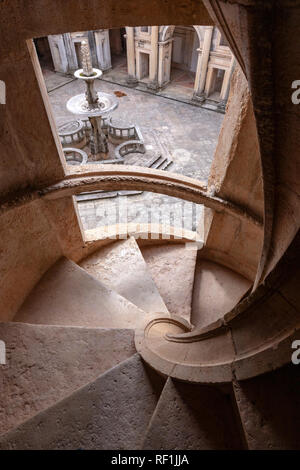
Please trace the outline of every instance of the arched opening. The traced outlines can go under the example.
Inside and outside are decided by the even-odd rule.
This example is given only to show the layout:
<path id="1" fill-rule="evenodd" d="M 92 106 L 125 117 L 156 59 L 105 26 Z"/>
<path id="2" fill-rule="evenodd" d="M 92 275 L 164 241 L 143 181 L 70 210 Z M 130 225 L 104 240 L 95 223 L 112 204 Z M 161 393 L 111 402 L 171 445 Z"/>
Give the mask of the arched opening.
<path id="1" fill-rule="evenodd" d="M 44 69 L 54 70 L 54 66 L 53 55 L 57 54 L 59 59 L 59 51 L 53 50 L 52 52 L 51 50 L 48 39 L 47 37 L 40 37 L 42 38 L 38 38 L 34 39 L 34 42 L 37 52 L 41 66 Z"/>
<path id="2" fill-rule="evenodd" d="M 111 67 L 113 71 L 117 71 L 121 72 L 126 73 L 127 69 L 126 48 L 126 39 L 125 37 L 126 31 L 124 27 L 120 28 L 114 28 L 109 30 L 109 39 L 111 58 Z"/>
<path id="3" fill-rule="evenodd" d="M 224 109 L 229 93 L 230 80 L 235 64 L 234 58 L 227 41 L 216 27 L 195 25 L 191 26 L 171 26 L 161 26 L 159 40 L 160 51 L 159 60 L 158 86 L 175 97 L 191 100 L 202 105 L 215 106 L 219 109 Z"/>
<path id="4" fill-rule="evenodd" d="M 194 86 L 197 68 L 198 56 L 198 52 L 200 45 L 199 37 L 194 26 L 176 26 L 173 31 L 172 40 L 173 40 L 170 76 L 170 82 L 174 85 L 181 88 L 181 92 L 186 93 L 186 96 L 191 98 L 193 93 Z"/>

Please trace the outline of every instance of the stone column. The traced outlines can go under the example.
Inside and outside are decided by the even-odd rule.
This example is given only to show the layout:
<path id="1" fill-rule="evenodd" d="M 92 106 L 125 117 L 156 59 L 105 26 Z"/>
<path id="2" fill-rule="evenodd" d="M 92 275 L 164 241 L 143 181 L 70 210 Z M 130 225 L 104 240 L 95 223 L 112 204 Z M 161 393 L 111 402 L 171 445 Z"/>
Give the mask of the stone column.
<path id="1" fill-rule="evenodd" d="M 96 43 L 94 33 L 93 31 L 88 31 L 87 36 L 87 40 L 89 45 L 92 62 L 93 67 L 98 68 L 99 66 L 96 50 Z"/>
<path id="2" fill-rule="evenodd" d="M 211 45 L 213 29 L 213 26 L 206 26 L 205 31 L 204 38 L 202 50 L 198 48 L 198 58 L 196 74 L 195 80 L 194 89 L 193 99 L 201 102 L 205 100 L 205 95 L 204 93 L 206 77 Z"/>
<path id="3" fill-rule="evenodd" d="M 54 35 L 48 36 L 48 40 L 50 48 L 55 71 L 57 72 L 68 73 L 69 69 L 68 59 L 67 57 L 65 45 L 63 35 Z"/>
<path id="4" fill-rule="evenodd" d="M 110 47 L 109 34 L 109 30 L 105 29 L 107 30 L 103 30 L 95 31 L 93 34 L 95 39 L 96 53 L 97 60 L 98 64 L 98 67 L 102 70 L 107 70 L 111 68 L 111 56 Z"/>
<path id="5" fill-rule="evenodd" d="M 70 33 L 65 33 L 63 35 L 68 63 L 68 65 L 69 71 L 73 71 L 77 69 L 79 65 L 78 63 L 77 65 L 77 59 L 74 44 Z"/>
<path id="6" fill-rule="evenodd" d="M 91 150 L 90 160 L 95 161 L 109 158 L 108 151 L 108 143 L 106 137 L 103 132 L 101 128 L 101 117 L 88 117 L 91 124 L 90 146 Z"/>
<path id="7" fill-rule="evenodd" d="M 221 90 L 220 97 L 221 101 L 226 102 L 228 98 L 230 86 L 230 81 L 234 68 L 235 62 L 235 58 L 233 54 L 232 56 L 229 68 L 225 72 Z"/>
<path id="8" fill-rule="evenodd" d="M 158 45 L 159 49 L 158 60 L 158 87 L 160 88 L 165 85 L 170 81 L 171 63 L 172 48 L 172 44 L 173 40 L 171 39 L 166 42 L 159 42 Z"/>
<path id="9" fill-rule="evenodd" d="M 134 27 L 126 27 L 126 33 L 125 38 L 126 36 L 127 54 L 127 61 L 128 75 L 127 80 L 128 84 L 129 84 L 133 85 L 138 83 L 136 76 L 135 52 L 134 30 Z"/>
<path id="10" fill-rule="evenodd" d="M 149 81 L 148 88 L 154 89 L 154 90 L 158 88 L 158 43 L 159 27 L 157 26 L 152 26 L 151 29 L 151 49 L 150 60 Z"/>

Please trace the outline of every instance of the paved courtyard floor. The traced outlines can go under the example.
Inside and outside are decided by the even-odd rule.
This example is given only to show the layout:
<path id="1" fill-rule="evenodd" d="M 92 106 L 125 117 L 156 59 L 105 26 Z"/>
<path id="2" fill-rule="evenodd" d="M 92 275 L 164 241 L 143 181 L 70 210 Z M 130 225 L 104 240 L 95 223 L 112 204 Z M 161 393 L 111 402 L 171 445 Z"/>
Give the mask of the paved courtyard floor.
<path id="1" fill-rule="evenodd" d="M 121 92 L 125 95 L 119 98 L 119 106 L 112 114 L 113 118 L 120 119 L 126 122 L 138 125 L 143 133 L 149 136 L 154 135 L 157 140 L 169 152 L 169 158 L 173 160 L 173 164 L 168 171 L 179 173 L 206 182 L 208 177 L 218 138 L 223 118 L 223 114 L 218 113 L 181 102 L 123 86 L 103 80 L 97 80 L 96 88 L 107 93 Z M 132 208 L 128 221 L 149 222 L 149 217 L 155 218 L 152 222 L 164 222 L 164 217 L 172 221 L 177 209 L 182 204 L 180 200 L 162 195 L 143 192 L 139 195 L 127 197 L 127 206 Z M 85 85 L 78 80 L 71 80 L 71 76 L 64 76 L 44 69 L 44 75 L 57 126 L 77 118 L 66 110 L 66 103 L 70 97 L 85 91 Z M 119 196 L 113 199 L 108 199 L 85 202 L 80 202 L 78 205 L 84 228 L 91 229 L 114 222 L 115 206 L 122 206 L 119 199 L 125 196 Z M 194 204 L 188 203 L 191 207 L 185 206 L 184 210 L 191 214 L 191 227 L 195 230 L 202 210 L 193 208 Z"/>

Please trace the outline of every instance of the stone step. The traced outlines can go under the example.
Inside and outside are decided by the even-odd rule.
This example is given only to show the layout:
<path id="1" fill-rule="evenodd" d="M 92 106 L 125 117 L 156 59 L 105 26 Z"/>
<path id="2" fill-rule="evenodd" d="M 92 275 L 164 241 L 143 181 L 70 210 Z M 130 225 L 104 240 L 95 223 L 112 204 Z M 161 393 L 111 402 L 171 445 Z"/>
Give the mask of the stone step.
<path id="1" fill-rule="evenodd" d="M 120 190 L 122 191 L 118 191 L 118 195 L 121 196 L 128 196 L 139 195 L 143 193 L 143 191 L 138 191 L 124 190 Z"/>
<path id="2" fill-rule="evenodd" d="M 186 384 L 168 378 L 148 427 L 142 449 L 165 450 L 217 450 L 242 449 L 243 445 L 231 400 L 230 390 L 210 386 Z"/>
<path id="3" fill-rule="evenodd" d="M 157 169 L 161 170 L 165 170 L 170 169 L 170 166 L 173 165 L 173 161 L 167 160 L 161 164 Z"/>
<path id="4" fill-rule="evenodd" d="M 161 159 L 161 155 L 156 153 L 155 154 L 149 161 L 148 163 L 147 161 L 147 165 L 142 165 L 144 166 L 153 167 L 157 162 L 158 161 Z"/>
<path id="5" fill-rule="evenodd" d="M 85 449 L 104 450 L 114 449 L 121 450 L 132 450 L 141 448 L 142 441 L 163 385 L 162 380 L 153 371 L 146 369 L 138 355 L 137 354 L 130 358 L 100 376 L 94 381 L 78 390 L 68 397 L 22 424 L 18 427 L 0 438 L 0 449 L 17 449 L 50 450 L 54 449 L 69 450 Z"/>
<path id="6" fill-rule="evenodd" d="M 250 379 L 237 382 L 234 385 L 235 395 L 244 430 L 247 443 L 250 450 L 300 450 L 299 432 L 300 426 L 300 367 L 292 364 L 275 371 Z M 293 351 L 291 348 L 291 355 Z"/>
<path id="7" fill-rule="evenodd" d="M 22 324 L 24 323 L 0 323 L 0 337 L 6 346 L 6 365 L 1 365 L 0 434 L 8 431 L 72 393 L 80 387 L 94 380 L 101 374 L 135 354 L 134 339 L 134 330 L 124 329 L 109 329 Z"/>
<path id="8" fill-rule="evenodd" d="M 151 313 L 163 312 L 168 313 L 168 310 L 158 290 L 134 237 L 128 239 L 119 241 L 97 251 L 82 261 L 79 265 L 95 278 L 114 290 L 144 311 Z"/>
<path id="9" fill-rule="evenodd" d="M 196 264 L 192 306 L 192 314 L 191 321 L 193 325 L 203 327 L 221 318 L 237 304 L 252 285 L 250 281 L 239 274 L 226 267 L 211 261 L 199 258 Z"/>
<path id="10" fill-rule="evenodd" d="M 160 168 L 167 160 L 167 158 L 161 156 L 152 166 L 151 164 L 151 168 L 156 169 L 160 169 Z"/>
<path id="11" fill-rule="evenodd" d="M 15 317 L 13 321 L 37 324 L 62 325 L 113 328 L 132 328 L 143 327 L 147 322 L 148 314 L 107 286 L 90 275 L 76 264 L 62 257 L 42 278 L 29 295 Z"/>
<path id="12" fill-rule="evenodd" d="M 81 202 L 84 201 L 94 200 L 112 198 L 119 196 L 117 191 L 109 191 L 111 192 L 103 191 L 91 191 L 93 192 L 82 193 L 76 196 L 77 201 Z"/>
<path id="13" fill-rule="evenodd" d="M 191 313 L 192 294 L 193 288 L 195 266 L 197 254 L 197 250 L 186 249 L 184 244 L 166 244 L 162 245 L 146 246 L 141 248 L 141 251 L 159 291 L 170 313 L 181 316 L 190 321 Z"/>
<path id="14" fill-rule="evenodd" d="M 143 191 L 127 190 L 122 190 L 118 191 L 94 191 L 87 193 L 82 193 L 76 196 L 77 202 L 83 202 L 91 200 L 104 199 L 114 198 L 118 196 L 132 196 L 139 195 L 143 193 Z M 136 162 L 133 158 L 128 164 L 157 169 L 164 170 L 170 167 L 173 163 L 173 161 L 166 158 L 157 153 L 148 151 L 147 154 L 155 153 L 148 161 L 140 162 L 141 154 L 137 154 Z"/>

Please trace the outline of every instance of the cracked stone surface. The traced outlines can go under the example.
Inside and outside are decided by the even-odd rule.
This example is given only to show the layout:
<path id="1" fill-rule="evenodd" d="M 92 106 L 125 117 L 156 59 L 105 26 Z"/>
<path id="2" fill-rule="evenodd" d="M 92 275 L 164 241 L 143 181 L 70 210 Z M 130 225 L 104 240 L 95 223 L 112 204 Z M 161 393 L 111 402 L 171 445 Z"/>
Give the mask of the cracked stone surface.
<path id="1" fill-rule="evenodd" d="M 172 245 L 162 245 L 146 246 L 141 248 L 143 256 L 147 263 L 153 278 L 155 281 L 159 291 L 167 306 L 170 313 L 178 315 L 190 320 L 192 296 L 194 277 L 195 264 L 197 255 L 197 250 L 193 249 L 188 249 L 184 244 Z"/>
<path id="2" fill-rule="evenodd" d="M 0 434 L 8 431 L 34 415 L 74 392 L 78 388 L 94 380 L 102 373 L 135 354 L 134 337 L 134 331 L 128 329 L 114 330 L 96 328 L 90 329 L 86 328 L 32 325 L 15 323 L 0 323 L 0 336 L 6 345 L 6 365 L 1 366 Z"/>
<path id="3" fill-rule="evenodd" d="M 152 277 L 135 239 L 132 236 L 130 239 L 119 241 L 97 251 L 80 263 L 81 267 L 94 277 L 115 291 L 146 312 L 152 313 L 161 312 L 169 312 L 160 294 Z"/>
<path id="4" fill-rule="evenodd" d="M 137 354 L 102 375 L 94 381 L 58 403 L 54 406 L 42 412 L 0 439 L 0 449 L 33 449 L 37 450 L 54 449 L 64 449 L 68 450 L 85 449 L 105 450 L 114 449 L 127 449 L 132 450 L 140 448 L 147 426 L 155 408 L 163 384 L 161 379 L 153 372 L 146 368 Z"/>
<path id="5" fill-rule="evenodd" d="M 74 263 L 62 257 L 42 278 L 29 295 L 13 320 L 19 322 L 42 324 L 63 325 L 111 328 L 133 328 L 143 326 L 147 320 L 147 314 L 126 299 L 91 276 L 84 270 Z"/>
<path id="6" fill-rule="evenodd" d="M 164 388 L 153 416 L 151 420 L 143 446 L 144 449 L 167 450 L 184 450 L 241 449 L 242 445 L 238 431 L 229 394 L 223 392 L 214 387 L 187 384 L 182 382 L 176 382 L 169 378 Z"/>

